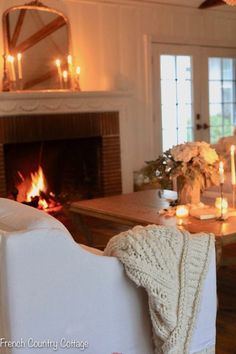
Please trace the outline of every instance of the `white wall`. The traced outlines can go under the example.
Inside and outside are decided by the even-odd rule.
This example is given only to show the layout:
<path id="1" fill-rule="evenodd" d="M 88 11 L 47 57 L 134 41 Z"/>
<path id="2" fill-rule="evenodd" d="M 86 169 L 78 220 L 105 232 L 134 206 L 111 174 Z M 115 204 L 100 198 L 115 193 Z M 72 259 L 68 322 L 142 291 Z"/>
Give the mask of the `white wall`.
<path id="1" fill-rule="evenodd" d="M 144 4 L 130 0 L 100 0 L 94 1 L 86 0 L 44 0 L 45 5 L 59 9 L 68 16 L 71 24 L 73 53 L 81 67 L 81 86 L 83 90 L 131 90 L 133 94 L 131 101 L 131 111 L 130 122 L 132 129 L 128 131 L 126 138 L 129 142 L 132 165 L 133 170 L 140 168 L 145 160 L 155 157 L 153 151 L 153 128 L 150 101 L 150 96 L 147 67 L 145 52 L 145 46 L 144 35 L 149 35 L 159 41 L 189 43 L 236 47 L 236 11 L 223 11 L 220 6 L 217 10 L 200 10 L 187 7 L 152 4 Z M 1 0 L 0 7 L 2 11 L 11 6 L 25 3 L 21 0 Z M 0 49 L 3 53 L 2 35 L 0 41 Z"/>

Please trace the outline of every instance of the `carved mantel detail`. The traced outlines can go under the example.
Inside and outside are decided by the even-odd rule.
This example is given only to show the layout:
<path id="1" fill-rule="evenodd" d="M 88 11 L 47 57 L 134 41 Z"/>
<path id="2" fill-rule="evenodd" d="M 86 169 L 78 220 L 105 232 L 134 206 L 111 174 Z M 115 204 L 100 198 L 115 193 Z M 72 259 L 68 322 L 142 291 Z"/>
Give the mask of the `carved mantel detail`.
<path id="1" fill-rule="evenodd" d="M 130 96 L 129 94 L 122 92 L 105 92 L 100 91 L 94 92 L 84 92 L 62 91 L 42 91 L 40 92 L 9 92 L 0 94 L 0 116 L 23 114 L 36 114 L 49 113 L 84 112 L 115 111 L 120 111 L 124 110 L 127 104 L 127 100 Z"/>

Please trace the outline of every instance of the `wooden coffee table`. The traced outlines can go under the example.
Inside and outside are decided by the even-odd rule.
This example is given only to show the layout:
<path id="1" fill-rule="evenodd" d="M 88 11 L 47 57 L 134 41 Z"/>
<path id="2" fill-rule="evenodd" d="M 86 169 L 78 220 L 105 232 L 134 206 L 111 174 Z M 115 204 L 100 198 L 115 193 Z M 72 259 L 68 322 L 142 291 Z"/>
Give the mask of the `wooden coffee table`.
<path id="1" fill-rule="evenodd" d="M 75 220 L 83 231 L 87 239 L 89 245 L 93 245 L 93 238 L 88 226 L 84 221 L 84 216 L 89 216 L 100 219 L 131 226 L 138 225 L 159 224 L 157 225 L 175 226 L 187 230 L 192 233 L 204 232 L 215 233 L 219 255 L 223 246 L 229 244 L 236 243 L 236 216 L 230 217 L 224 221 L 219 221 L 215 219 L 205 220 L 200 220 L 190 216 L 184 220 L 183 226 L 176 226 L 176 217 L 166 217 L 158 215 L 158 211 L 165 208 L 168 208 L 170 200 L 176 199 L 176 192 L 170 191 L 164 191 L 164 193 L 160 198 L 160 190 L 148 190 L 115 196 L 88 200 L 80 201 L 72 203 L 70 210 Z"/>

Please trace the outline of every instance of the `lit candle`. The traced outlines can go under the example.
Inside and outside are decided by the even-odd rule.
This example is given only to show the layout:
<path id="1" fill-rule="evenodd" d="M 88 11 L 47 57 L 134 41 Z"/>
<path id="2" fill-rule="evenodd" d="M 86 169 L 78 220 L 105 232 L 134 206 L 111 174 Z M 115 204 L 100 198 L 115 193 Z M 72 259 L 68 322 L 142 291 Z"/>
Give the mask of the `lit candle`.
<path id="1" fill-rule="evenodd" d="M 20 53 L 18 53 L 17 56 L 18 71 L 18 75 L 20 81 L 23 77 L 22 72 L 22 54 Z"/>
<path id="2" fill-rule="evenodd" d="M 62 76 L 63 76 L 63 80 L 66 85 L 68 81 L 68 71 L 64 70 Z"/>
<path id="3" fill-rule="evenodd" d="M 67 58 L 68 65 L 70 77 L 72 77 L 73 65 L 73 60 L 71 55 L 68 55 Z"/>
<path id="4" fill-rule="evenodd" d="M 56 59 L 55 63 L 57 67 L 59 80 L 60 84 L 60 87 L 62 87 L 62 74 L 61 65 L 61 61 L 60 59 Z"/>
<path id="5" fill-rule="evenodd" d="M 10 70 L 10 81 L 14 81 L 12 82 L 16 81 L 16 76 L 14 62 L 15 62 L 15 58 L 13 56 L 9 55 L 8 54 L 7 60 L 9 64 Z"/>
<path id="6" fill-rule="evenodd" d="M 77 66 L 76 69 L 76 89 L 79 90 L 80 90 L 80 76 L 81 70 L 80 66 Z"/>
<path id="7" fill-rule="evenodd" d="M 77 66 L 76 69 L 76 74 L 78 79 L 79 79 L 81 71 L 81 70 L 80 66 Z"/>
<path id="8" fill-rule="evenodd" d="M 224 182 L 224 166 L 222 161 L 220 161 L 219 166 L 220 181 L 220 184 L 223 184 Z"/>
<path id="9" fill-rule="evenodd" d="M 189 215 L 189 210 L 187 206 L 183 205 L 178 205 L 176 209 L 176 216 L 181 218 L 186 217 Z"/>
<path id="10" fill-rule="evenodd" d="M 230 149 L 231 159 L 231 181 L 232 185 L 235 185 L 236 184 L 235 169 L 235 145 L 232 145 Z"/>

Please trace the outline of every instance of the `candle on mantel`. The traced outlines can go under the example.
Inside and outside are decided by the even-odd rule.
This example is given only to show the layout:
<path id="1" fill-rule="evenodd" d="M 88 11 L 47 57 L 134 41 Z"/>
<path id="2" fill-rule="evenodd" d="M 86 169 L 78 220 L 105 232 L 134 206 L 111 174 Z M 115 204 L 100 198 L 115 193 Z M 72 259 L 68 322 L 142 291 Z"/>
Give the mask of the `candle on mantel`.
<path id="1" fill-rule="evenodd" d="M 60 87 L 62 87 L 62 74 L 61 65 L 61 61 L 60 59 L 56 59 L 55 63 L 57 67 L 59 80 L 60 84 Z"/>
<path id="2" fill-rule="evenodd" d="M 68 66 L 69 70 L 69 74 L 72 79 L 73 74 L 72 76 L 73 68 L 73 60 L 71 55 L 68 55 L 67 58 Z"/>
<path id="3" fill-rule="evenodd" d="M 19 80 L 22 80 L 23 77 L 22 72 L 22 54 L 20 53 L 18 53 L 17 56 L 18 72 L 18 76 Z"/>
<path id="4" fill-rule="evenodd" d="M 220 180 L 220 184 L 223 184 L 224 182 L 224 166 L 222 161 L 220 161 L 219 166 L 219 170 Z"/>
<path id="5" fill-rule="evenodd" d="M 81 70 L 80 66 L 77 66 L 76 69 L 76 89 L 80 90 L 80 76 Z"/>
<path id="6" fill-rule="evenodd" d="M 176 209 L 176 216 L 180 218 L 187 217 L 189 214 L 189 210 L 187 206 L 185 205 L 178 205 Z"/>
<path id="7" fill-rule="evenodd" d="M 68 80 L 68 71 L 66 70 L 64 70 L 62 74 L 64 83 L 66 87 Z"/>
<path id="8" fill-rule="evenodd" d="M 77 66 L 76 69 L 76 74 L 78 81 L 80 77 L 81 70 L 80 66 Z"/>
<path id="9" fill-rule="evenodd" d="M 232 145 L 230 149 L 231 161 L 231 181 L 232 185 L 235 185 L 236 183 L 235 168 L 235 145 Z"/>
<path id="10" fill-rule="evenodd" d="M 10 70 L 10 81 L 11 81 L 15 82 L 16 80 L 15 66 L 14 65 L 15 59 L 12 55 L 8 55 L 7 60 L 9 64 Z"/>

